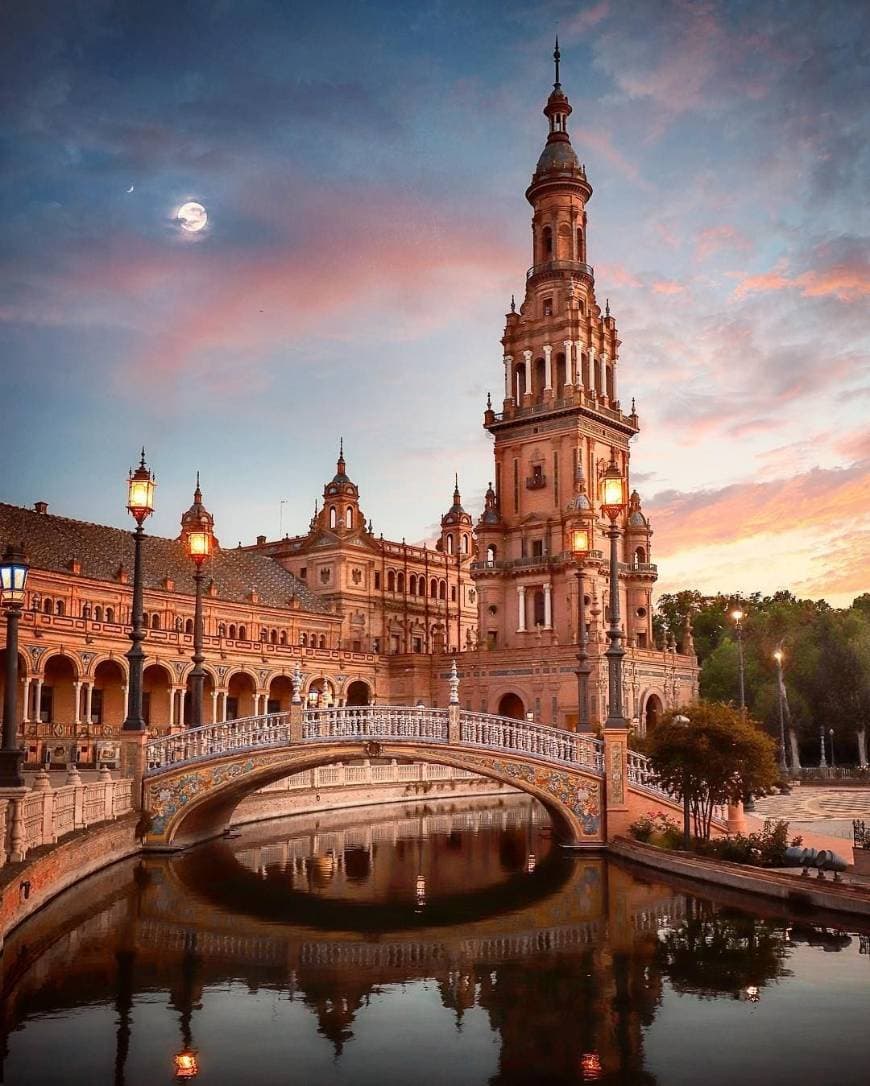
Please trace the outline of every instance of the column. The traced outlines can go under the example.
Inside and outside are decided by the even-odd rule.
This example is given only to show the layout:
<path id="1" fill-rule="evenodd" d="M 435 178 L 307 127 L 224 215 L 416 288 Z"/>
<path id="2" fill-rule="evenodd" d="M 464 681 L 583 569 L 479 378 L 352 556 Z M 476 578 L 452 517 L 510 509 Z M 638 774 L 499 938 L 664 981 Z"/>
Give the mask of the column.
<path id="1" fill-rule="evenodd" d="M 552 391 L 552 366 L 551 359 L 552 345 L 544 345 L 543 349 L 545 362 L 545 381 L 544 392 Z"/>
<path id="2" fill-rule="evenodd" d="M 565 340 L 563 346 L 565 351 L 566 367 L 566 385 L 574 386 L 575 382 L 573 372 L 574 369 L 572 361 L 572 340 Z"/>
<path id="3" fill-rule="evenodd" d="M 218 693 L 216 689 L 212 689 L 211 694 L 212 707 L 211 712 L 211 722 L 214 724 L 218 723 L 217 708 Z"/>
<path id="4" fill-rule="evenodd" d="M 504 361 L 505 377 L 505 400 L 508 400 L 512 398 L 511 375 L 513 356 L 505 355 L 503 361 Z"/>
<path id="5" fill-rule="evenodd" d="M 176 693 L 175 689 L 170 690 L 169 713 L 169 728 L 172 729 L 175 723 L 175 715 Z"/>
<path id="6" fill-rule="evenodd" d="M 532 350 L 526 350 L 523 352 L 524 360 L 525 388 L 525 395 L 531 399 L 532 387 L 531 383 L 532 371 Z"/>
<path id="7" fill-rule="evenodd" d="M 185 691 L 183 688 L 178 691 L 178 726 L 183 728 L 185 725 Z"/>
<path id="8" fill-rule="evenodd" d="M 81 692 L 82 682 L 79 680 L 74 681 L 75 703 L 74 724 L 77 725 L 80 723 L 81 711 Z"/>
<path id="9" fill-rule="evenodd" d="M 551 592 L 552 586 L 550 582 L 545 582 L 543 587 L 544 595 L 544 629 L 552 629 L 552 601 Z"/>
<path id="10" fill-rule="evenodd" d="M 606 354 L 602 354 L 599 364 L 600 368 L 599 377 L 599 396 L 605 398 L 607 395 L 607 384 L 606 380 L 607 366 L 609 359 Z"/>
<path id="11" fill-rule="evenodd" d="M 583 387 L 582 354 L 583 342 L 579 340 L 575 342 L 575 365 L 576 369 L 575 384 L 575 389 Z"/>
<path id="12" fill-rule="evenodd" d="M 525 586 L 517 585 L 518 605 L 518 625 L 517 632 L 526 632 L 526 627 L 525 618 L 526 618 L 525 595 Z"/>
<path id="13" fill-rule="evenodd" d="M 596 372 L 597 368 L 596 357 L 596 349 L 594 345 L 590 345 L 588 349 L 589 363 L 589 380 L 590 382 L 588 392 L 594 397 L 596 394 Z"/>
<path id="14" fill-rule="evenodd" d="M 124 719 L 127 719 L 128 713 L 128 704 L 129 698 L 128 687 L 125 683 L 122 687 L 123 698 L 124 700 Z"/>
<path id="15" fill-rule="evenodd" d="M 611 406 L 619 400 L 617 385 L 617 360 L 615 356 L 611 361 L 612 371 L 612 399 Z"/>
<path id="16" fill-rule="evenodd" d="M 92 698 L 94 686 L 93 682 L 89 682 L 87 685 L 86 694 L 86 704 L 85 715 L 86 723 L 90 724 L 92 720 Z"/>
<path id="17" fill-rule="evenodd" d="M 227 718 L 227 691 L 222 691 L 220 695 L 221 701 L 220 722 L 226 722 Z"/>
<path id="18" fill-rule="evenodd" d="M 23 694 L 23 715 L 22 722 L 26 724 L 30 721 L 29 713 L 30 709 L 31 681 L 32 681 L 30 677 L 25 677 L 23 681 L 24 685 Z"/>

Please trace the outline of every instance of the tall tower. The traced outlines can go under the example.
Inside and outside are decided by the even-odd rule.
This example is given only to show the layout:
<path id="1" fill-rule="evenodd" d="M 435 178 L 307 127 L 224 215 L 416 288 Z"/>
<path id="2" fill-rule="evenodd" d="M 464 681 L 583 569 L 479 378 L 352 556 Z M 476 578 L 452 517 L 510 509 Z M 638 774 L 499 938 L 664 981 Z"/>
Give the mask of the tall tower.
<path id="1" fill-rule="evenodd" d="M 598 479 L 612 456 L 628 477 L 630 438 L 638 432 L 638 415 L 622 413 L 617 387 L 617 366 L 620 343 L 615 319 L 597 303 L 593 268 L 587 262 L 587 205 L 593 190 L 569 140 L 568 119 L 573 110 L 560 83 L 558 41 L 555 84 L 543 111 L 549 122 L 549 133 L 525 196 L 532 207 L 532 265 L 527 272 L 525 295 L 518 312 L 512 300 L 503 336 L 504 391 L 502 412 L 487 407 L 483 424 L 494 437 L 495 487 L 477 527 L 478 559 L 472 570 L 479 590 L 480 640 L 491 649 L 569 644 L 577 640 L 577 568 L 571 549 L 573 527 L 592 527 L 592 549 L 586 568 L 587 613 L 592 649 L 603 641 L 608 565 L 603 550 L 605 528 L 598 502 Z M 629 645 L 651 648 L 650 592 L 655 575 L 649 556 L 650 529 L 635 499 L 631 555 L 622 536 L 621 609 Z"/>

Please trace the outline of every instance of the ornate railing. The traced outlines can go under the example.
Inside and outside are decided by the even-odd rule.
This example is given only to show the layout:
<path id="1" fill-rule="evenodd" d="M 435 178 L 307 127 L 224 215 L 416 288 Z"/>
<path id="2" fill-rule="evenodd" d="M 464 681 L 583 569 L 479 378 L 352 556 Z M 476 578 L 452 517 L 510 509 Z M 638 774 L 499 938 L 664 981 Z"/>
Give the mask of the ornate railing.
<path id="1" fill-rule="evenodd" d="M 302 743 L 387 741 L 395 743 L 449 744 L 449 709 L 420 707 L 366 706 L 304 710 L 302 720 Z M 550 762 L 577 767 L 595 773 L 603 772 L 602 743 L 595 738 L 515 719 L 468 712 L 459 712 L 460 744 L 486 749 L 528 755 Z M 210 725 L 150 741 L 146 748 L 147 772 L 152 775 L 160 770 L 239 752 L 290 745 L 290 713 L 279 713 Z"/>
<path id="2" fill-rule="evenodd" d="M 545 760 L 583 768 L 596 773 L 603 773 L 603 743 L 595 738 L 511 718 L 482 714 L 463 712 L 460 716 L 460 731 L 462 744 L 515 753 L 525 753 Z"/>
<path id="3" fill-rule="evenodd" d="M 664 786 L 659 780 L 649 760 L 646 756 L 634 751 L 628 751 L 628 777 L 630 784 L 677 804 L 681 801 L 672 790 Z M 727 807 L 717 806 L 713 808 L 713 820 L 722 827 L 727 821 Z"/>

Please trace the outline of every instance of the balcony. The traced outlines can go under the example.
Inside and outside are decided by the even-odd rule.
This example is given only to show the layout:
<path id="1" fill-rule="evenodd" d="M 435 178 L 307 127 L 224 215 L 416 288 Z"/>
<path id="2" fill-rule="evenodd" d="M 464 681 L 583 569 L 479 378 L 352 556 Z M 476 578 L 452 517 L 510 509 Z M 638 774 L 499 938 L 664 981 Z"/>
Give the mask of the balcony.
<path id="1" fill-rule="evenodd" d="M 593 267 L 583 262 L 571 260 L 550 260 L 533 266 L 527 270 L 527 281 L 539 275 L 543 275 L 562 272 L 577 275 L 584 275 L 591 279 L 595 278 Z"/>
<path id="2" fill-rule="evenodd" d="M 531 490 L 544 489 L 546 486 L 546 477 L 542 474 L 536 474 L 530 477 L 527 477 L 525 481 L 526 489 Z"/>

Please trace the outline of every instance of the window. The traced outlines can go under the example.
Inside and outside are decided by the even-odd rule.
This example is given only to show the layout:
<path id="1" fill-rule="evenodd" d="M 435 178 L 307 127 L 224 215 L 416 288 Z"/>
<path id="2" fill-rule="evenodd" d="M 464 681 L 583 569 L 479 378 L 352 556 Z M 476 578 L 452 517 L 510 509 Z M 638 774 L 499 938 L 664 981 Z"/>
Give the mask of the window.
<path id="1" fill-rule="evenodd" d="M 396 576 L 395 571 L 391 570 L 388 573 L 387 583 L 388 591 L 391 592 L 395 592 L 396 588 Z"/>
<path id="2" fill-rule="evenodd" d="M 497 548 L 494 544 L 490 544 L 487 548 L 486 553 L 486 564 L 490 566 L 494 565 L 497 559 Z"/>
<path id="3" fill-rule="evenodd" d="M 225 622 L 218 625 L 218 636 L 224 638 L 222 637 L 226 637 L 227 630 Z"/>
<path id="4" fill-rule="evenodd" d="M 405 577 L 403 572 L 399 572 L 397 576 L 397 591 L 400 593 L 404 593 L 405 589 Z"/>
<path id="5" fill-rule="evenodd" d="M 542 233 L 542 247 L 544 260 L 549 260 L 552 258 L 553 250 L 553 240 L 552 229 L 549 227 L 545 227 Z"/>
<path id="6" fill-rule="evenodd" d="M 463 554 L 467 554 L 469 549 L 469 538 L 467 534 L 462 534 L 462 540 L 461 549 Z"/>
<path id="7" fill-rule="evenodd" d="M 420 576 L 418 582 L 418 595 L 425 598 L 426 592 L 426 584 L 424 576 Z"/>
<path id="8" fill-rule="evenodd" d="M 300 645 L 303 647 L 307 647 L 308 640 L 307 635 L 304 631 L 300 635 Z"/>
<path id="9" fill-rule="evenodd" d="M 439 583 L 439 599 L 446 602 L 447 594 L 447 586 L 446 581 L 442 579 Z"/>
<path id="10" fill-rule="evenodd" d="M 431 578 L 430 583 L 430 589 L 429 593 L 430 597 L 434 599 L 437 598 L 438 592 L 438 583 L 436 578 Z"/>
<path id="11" fill-rule="evenodd" d="M 103 721 L 103 690 L 100 688 L 93 688 L 91 696 L 91 714 L 90 723 L 95 724 L 102 725 Z"/>
<path id="12" fill-rule="evenodd" d="M 229 629 L 229 639 L 236 639 L 237 635 L 237 629 L 235 624 L 230 624 Z"/>
<path id="13" fill-rule="evenodd" d="M 546 298 L 543 302 L 543 316 L 548 317 L 552 316 L 553 312 L 553 305 L 552 298 Z"/>
<path id="14" fill-rule="evenodd" d="M 53 687 L 45 685 L 43 685 L 41 689 L 39 712 L 39 720 L 43 723 L 48 723 L 53 721 Z"/>
<path id="15" fill-rule="evenodd" d="M 447 552 L 450 556 L 454 553 L 454 549 L 453 536 L 449 534 L 446 538 L 447 548 Z"/>
<path id="16" fill-rule="evenodd" d="M 374 590 L 381 590 L 381 573 L 378 571 L 374 571 Z"/>
<path id="17" fill-rule="evenodd" d="M 101 622 L 103 621 L 103 609 L 100 605 L 94 606 L 93 615 L 94 621 Z"/>
<path id="18" fill-rule="evenodd" d="M 337 513 L 335 507 L 330 507 L 329 512 L 329 527 L 334 530 L 337 526 Z"/>
<path id="19" fill-rule="evenodd" d="M 282 647 L 287 645 L 287 633 L 284 629 L 280 632 L 279 643 Z"/>
<path id="20" fill-rule="evenodd" d="M 372 638 L 372 651 L 378 655 L 381 651 L 381 641 L 379 637 Z"/>
<path id="21" fill-rule="evenodd" d="M 450 593 L 451 602 L 456 602 L 457 598 L 457 590 L 456 586 L 451 586 Z"/>
<path id="22" fill-rule="evenodd" d="M 543 539 L 537 539 L 532 541 L 532 548 L 531 557 L 544 557 L 544 543 Z"/>
<path id="23" fill-rule="evenodd" d="M 160 620 L 160 616 L 157 612 L 151 615 L 151 630 L 160 630 L 161 626 Z"/>
<path id="24" fill-rule="evenodd" d="M 53 614 L 53 601 L 49 598 L 44 599 L 43 609 L 45 614 Z"/>
<path id="25" fill-rule="evenodd" d="M 409 595 L 417 595 L 417 578 L 415 574 L 411 574 L 409 580 Z"/>
<path id="26" fill-rule="evenodd" d="M 320 583 L 325 585 L 329 583 L 331 578 L 331 569 L 324 567 L 319 570 L 319 577 Z"/>
<path id="27" fill-rule="evenodd" d="M 263 643 L 268 642 L 268 632 L 266 628 L 260 628 L 260 641 Z"/>
<path id="28" fill-rule="evenodd" d="M 422 638 L 418 636 L 415 636 L 412 641 L 413 653 L 422 653 Z"/>
<path id="29" fill-rule="evenodd" d="M 247 640 L 247 633 L 245 625 L 240 625 L 238 632 L 238 638 L 241 640 Z"/>
<path id="30" fill-rule="evenodd" d="M 55 604 L 55 611 L 56 615 L 61 616 L 65 615 L 65 606 L 63 600 L 58 599 Z"/>
<path id="31" fill-rule="evenodd" d="M 540 589 L 535 591 L 534 596 L 534 615 L 533 624 L 536 626 L 545 626 L 545 607 L 544 592 Z"/>
<path id="32" fill-rule="evenodd" d="M 92 614 L 92 608 L 90 604 L 86 602 L 82 605 L 81 612 L 81 617 L 84 619 L 90 619 Z"/>
<path id="33" fill-rule="evenodd" d="M 109 623 L 115 623 L 115 616 L 113 608 L 107 607 L 105 611 L 105 621 Z"/>
<path id="34" fill-rule="evenodd" d="M 278 635 L 276 629 L 272 629 L 270 632 L 270 642 L 272 645 L 276 645 L 278 640 Z"/>
<path id="35" fill-rule="evenodd" d="M 321 635 L 319 639 L 319 649 L 326 649 L 326 639 L 325 635 Z"/>
<path id="36" fill-rule="evenodd" d="M 307 567 L 302 567 L 299 572 L 300 579 L 305 580 L 307 576 Z"/>
<path id="37" fill-rule="evenodd" d="M 640 649 L 647 649 L 647 633 L 644 631 L 638 631 L 636 637 L 637 635 L 637 647 Z"/>
<path id="38" fill-rule="evenodd" d="M 348 507 L 345 513 L 345 525 L 347 529 L 353 529 L 353 512 L 352 508 Z"/>
<path id="39" fill-rule="evenodd" d="M 398 654 L 400 650 L 399 636 L 394 634 L 390 638 L 390 651 L 394 654 Z"/>
<path id="40" fill-rule="evenodd" d="M 496 649 L 498 645 L 498 632 L 495 630 L 487 630 L 487 647 L 490 649 Z"/>

